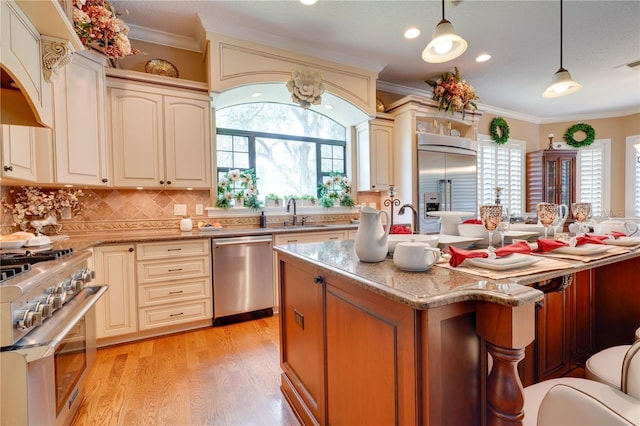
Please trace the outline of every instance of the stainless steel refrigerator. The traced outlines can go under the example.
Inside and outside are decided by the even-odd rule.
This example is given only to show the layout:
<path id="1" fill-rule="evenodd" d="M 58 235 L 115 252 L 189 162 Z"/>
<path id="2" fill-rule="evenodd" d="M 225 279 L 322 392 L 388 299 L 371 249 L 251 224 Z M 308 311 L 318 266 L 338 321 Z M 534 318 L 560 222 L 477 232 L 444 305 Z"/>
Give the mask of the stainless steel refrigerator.
<path id="1" fill-rule="evenodd" d="M 437 233 L 441 230 L 437 217 L 428 216 L 427 212 L 432 210 L 477 212 L 477 142 L 464 138 L 430 134 L 418 134 L 418 184 L 420 228 L 420 233 Z"/>

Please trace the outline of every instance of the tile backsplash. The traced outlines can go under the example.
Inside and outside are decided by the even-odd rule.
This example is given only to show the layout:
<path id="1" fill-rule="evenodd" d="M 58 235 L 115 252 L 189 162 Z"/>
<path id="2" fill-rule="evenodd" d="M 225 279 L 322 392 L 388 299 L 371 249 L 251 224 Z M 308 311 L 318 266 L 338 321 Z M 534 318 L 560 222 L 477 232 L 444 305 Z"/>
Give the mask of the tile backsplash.
<path id="1" fill-rule="evenodd" d="M 206 218 L 206 211 L 201 215 L 196 216 L 196 205 L 200 203 L 204 207 L 211 206 L 210 191 L 182 191 L 110 189 L 85 189 L 84 210 L 66 221 L 59 218 L 59 223 L 63 225 L 64 232 L 73 231 L 96 231 L 113 229 L 117 223 L 117 228 L 133 228 L 162 227 L 179 220 L 180 216 L 174 215 L 174 204 L 180 204 L 186 205 L 188 215 L 195 219 Z M 1 224 L 3 234 L 15 231 L 11 214 L 3 211 Z M 2 186 L 0 190 L 0 196 L 10 203 L 11 199 L 10 187 Z M 15 191 L 21 187 L 14 187 Z"/>

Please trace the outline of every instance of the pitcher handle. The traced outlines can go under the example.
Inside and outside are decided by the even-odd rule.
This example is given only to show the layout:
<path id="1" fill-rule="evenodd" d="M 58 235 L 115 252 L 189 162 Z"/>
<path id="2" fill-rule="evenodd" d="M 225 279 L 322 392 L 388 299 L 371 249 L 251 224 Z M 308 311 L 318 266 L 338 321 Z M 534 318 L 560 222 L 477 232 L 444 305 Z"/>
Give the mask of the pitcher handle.
<path id="1" fill-rule="evenodd" d="M 387 225 L 385 228 L 385 239 L 387 238 L 390 232 L 391 225 L 389 221 L 389 215 L 385 210 L 381 210 L 379 211 L 378 212 L 378 216 L 380 216 L 380 214 L 384 214 L 386 218 L 386 221 Z"/>
<path id="2" fill-rule="evenodd" d="M 635 223 L 631 221 L 627 221 L 624 223 L 624 227 L 627 232 L 628 237 L 629 236 L 635 234 L 638 230 L 638 225 Z"/>

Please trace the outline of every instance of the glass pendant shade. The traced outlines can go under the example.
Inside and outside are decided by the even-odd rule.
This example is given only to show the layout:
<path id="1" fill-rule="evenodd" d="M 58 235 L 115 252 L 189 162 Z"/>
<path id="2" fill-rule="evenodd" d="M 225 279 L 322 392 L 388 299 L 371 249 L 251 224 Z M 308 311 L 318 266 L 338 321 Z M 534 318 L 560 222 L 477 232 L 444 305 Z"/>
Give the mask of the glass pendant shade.
<path id="1" fill-rule="evenodd" d="M 438 24 L 434 30 L 432 39 L 422 53 L 422 58 L 425 62 L 432 63 L 440 63 L 449 61 L 458 57 L 466 51 L 467 47 L 467 42 L 455 33 L 453 26 L 448 20 L 442 19 Z"/>
<path id="2" fill-rule="evenodd" d="M 552 79 L 551 85 L 547 88 L 543 94 L 543 97 L 550 98 L 558 97 L 574 93 L 581 89 L 581 85 L 573 80 L 569 72 L 565 68 L 560 68 L 554 75 Z"/>

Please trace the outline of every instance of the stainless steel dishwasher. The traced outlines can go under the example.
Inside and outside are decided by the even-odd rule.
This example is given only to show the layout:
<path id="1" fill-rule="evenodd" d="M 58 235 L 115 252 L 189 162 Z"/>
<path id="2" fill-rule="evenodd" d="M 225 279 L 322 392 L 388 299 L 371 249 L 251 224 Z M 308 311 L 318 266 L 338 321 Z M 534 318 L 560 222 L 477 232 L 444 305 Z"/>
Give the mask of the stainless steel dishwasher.
<path id="1" fill-rule="evenodd" d="M 214 326 L 273 315 L 274 296 L 273 279 L 273 269 L 272 236 L 257 236 L 222 238 L 212 238 L 213 254 L 213 276 Z"/>

